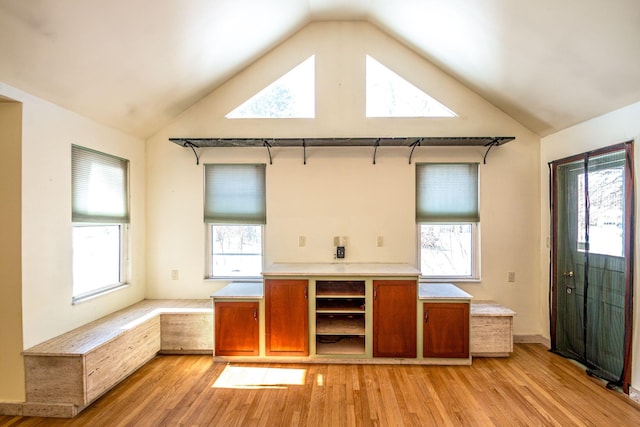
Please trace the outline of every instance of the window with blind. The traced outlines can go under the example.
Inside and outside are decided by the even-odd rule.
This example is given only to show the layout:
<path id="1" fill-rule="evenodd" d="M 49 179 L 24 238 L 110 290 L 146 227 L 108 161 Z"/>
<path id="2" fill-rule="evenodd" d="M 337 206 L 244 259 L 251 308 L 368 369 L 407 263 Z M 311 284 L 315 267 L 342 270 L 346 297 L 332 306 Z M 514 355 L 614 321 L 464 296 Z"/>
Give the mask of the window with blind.
<path id="1" fill-rule="evenodd" d="M 470 280 L 479 278 L 479 257 L 478 230 L 480 221 L 479 208 L 478 163 L 423 163 L 416 166 L 416 221 L 418 225 L 420 248 L 420 262 L 421 275 L 428 279 L 447 279 Z"/>
<path id="2" fill-rule="evenodd" d="M 77 146 L 72 146 L 72 195 L 73 301 L 77 302 L 120 287 L 126 283 L 126 231 L 129 220 L 128 175 L 129 162 L 125 159 Z"/>
<path id="3" fill-rule="evenodd" d="M 209 266 L 208 276 L 212 278 L 257 278 L 261 276 L 263 260 L 263 247 L 262 243 L 263 227 L 266 223 L 265 164 L 207 164 L 204 169 L 205 174 L 204 220 L 207 225 L 207 234 Z"/>

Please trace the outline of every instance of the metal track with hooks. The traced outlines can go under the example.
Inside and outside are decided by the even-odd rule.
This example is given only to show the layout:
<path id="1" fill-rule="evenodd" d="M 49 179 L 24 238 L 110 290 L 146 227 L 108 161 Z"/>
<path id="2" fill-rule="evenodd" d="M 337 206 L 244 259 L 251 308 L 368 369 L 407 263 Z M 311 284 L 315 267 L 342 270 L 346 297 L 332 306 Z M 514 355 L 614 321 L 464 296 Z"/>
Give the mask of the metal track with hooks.
<path id="1" fill-rule="evenodd" d="M 498 137 L 398 137 L 376 138 L 169 138 L 170 141 L 184 147 L 191 148 L 196 158 L 196 163 L 199 164 L 199 153 L 195 150 L 199 148 L 234 147 L 263 147 L 267 149 L 270 165 L 273 161 L 271 149 L 275 147 L 301 147 L 303 151 L 303 161 L 306 166 L 307 147 L 373 147 L 373 164 L 376 165 L 376 157 L 379 147 L 398 147 L 405 146 L 410 148 L 409 164 L 411 164 L 414 151 L 418 146 L 483 146 L 487 148 L 483 157 L 484 164 L 490 149 L 502 145 L 515 139 L 511 136 L 500 136 Z"/>

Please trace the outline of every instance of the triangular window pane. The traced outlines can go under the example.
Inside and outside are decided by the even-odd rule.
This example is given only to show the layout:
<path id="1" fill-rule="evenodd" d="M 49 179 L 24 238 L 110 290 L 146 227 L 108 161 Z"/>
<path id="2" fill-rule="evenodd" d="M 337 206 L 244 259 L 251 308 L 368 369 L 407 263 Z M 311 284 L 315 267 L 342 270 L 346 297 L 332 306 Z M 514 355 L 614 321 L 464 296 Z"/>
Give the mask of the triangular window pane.
<path id="1" fill-rule="evenodd" d="M 456 117 L 455 113 L 389 69 L 367 54 L 366 61 L 366 117 Z"/>
<path id="2" fill-rule="evenodd" d="M 226 118 L 315 118 L 315 56 L 312 56 L 300 64 L 242 104 L 226 116 Z"/>

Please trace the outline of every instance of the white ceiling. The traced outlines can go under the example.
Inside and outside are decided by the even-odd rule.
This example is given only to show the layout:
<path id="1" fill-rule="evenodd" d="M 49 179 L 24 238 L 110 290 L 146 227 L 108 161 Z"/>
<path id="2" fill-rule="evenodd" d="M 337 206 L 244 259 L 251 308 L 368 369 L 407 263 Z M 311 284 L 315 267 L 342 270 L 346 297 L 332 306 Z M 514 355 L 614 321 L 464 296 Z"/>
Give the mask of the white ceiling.
<path id="1" fill-rule="evenodd" d="M 640 100 L 640 0 L 212 0 L 0 0 L 0 81 L 137 136 L 146 138 L 222 83 L 313 20 L 367 20 L 393 36 L 465 84 L 536 133 L 542 136 Z"/>

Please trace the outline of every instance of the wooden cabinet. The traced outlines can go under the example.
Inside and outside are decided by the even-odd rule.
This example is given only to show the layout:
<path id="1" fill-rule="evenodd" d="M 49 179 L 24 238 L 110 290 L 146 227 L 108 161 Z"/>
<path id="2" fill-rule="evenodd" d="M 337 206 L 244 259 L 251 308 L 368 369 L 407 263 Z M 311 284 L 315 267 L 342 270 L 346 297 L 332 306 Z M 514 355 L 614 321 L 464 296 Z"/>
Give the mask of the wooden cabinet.
<path id="1" fill-rule="evenodd" d="M 309 356 L 309 326 L 308 281 L 293 279 L 266 279 L 265 284 L 265 351 L 267 356 Z"/>
<path id="2" fill-rule="evenodd" d="M 423 305 L 423 357 L 444 358 L 469 358 L 469 303 L 433 302 L 425 302 Z"/>
<path id="3" fill-rule="evenodd" d="M 382 357 L 416 358 L 417 354 L 417 333 L 416 320 L 417 312 L 416 308 L 417 288 L 417 282 L 413 280 L 373 280 L 373 357 Z"/>
<path id="4" fill-rule="evenodd" d="M 216 356 L 255 356 L 259 355 L 259 323 L 258 318 L 259 302 L 215 302 L 215 347 L 214 351 Z"/>

